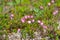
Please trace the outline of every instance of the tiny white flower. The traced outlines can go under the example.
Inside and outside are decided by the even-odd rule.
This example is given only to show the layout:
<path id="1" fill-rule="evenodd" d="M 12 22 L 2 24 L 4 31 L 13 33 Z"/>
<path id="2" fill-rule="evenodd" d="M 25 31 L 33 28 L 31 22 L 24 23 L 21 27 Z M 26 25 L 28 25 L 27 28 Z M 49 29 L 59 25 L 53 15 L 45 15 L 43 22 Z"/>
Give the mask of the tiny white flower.
<path id="1" fill-rule="evenodd" d="M 26 21 L 30 24 L 32 22 L 30 21 Z"/>
<path id="2" fill-rule="evenodd" d="M 39 20 L 36 22 L 41 23 L 41 21 Z"/>
<path id="3" fill-rule="evenodd" d="M 41 22 L 40 25 L 43 25 L 43 22 Z"/>
<path id="4" fill-rule="evenodd" d="M 49 6 L 52 4 L 49 2 L 48 5 Z"/>

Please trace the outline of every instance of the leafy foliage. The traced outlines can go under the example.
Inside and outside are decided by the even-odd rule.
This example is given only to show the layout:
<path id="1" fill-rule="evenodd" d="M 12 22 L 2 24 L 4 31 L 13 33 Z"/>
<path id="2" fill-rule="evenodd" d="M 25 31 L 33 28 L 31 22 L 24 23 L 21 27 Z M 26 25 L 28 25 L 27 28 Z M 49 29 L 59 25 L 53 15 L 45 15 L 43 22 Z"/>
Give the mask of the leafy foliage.
<path id="1" fill-rule="evenodd" d="M 33 37 L 34 32 L 38 29 L 40 31 L 44 30 L 43 29 L 44 28 L 40 27 L 42 26 L 37 23 L 37 20 L 41 20 L 44 24 L 45 26 L 46 24 L 47 28 L 46 30 L 50 32 L 51 32 L 51 28 L 50 30 L 51 26 L 53 28 L 53 32 L 57 31 L 55 32 L 57 33 L 55 34 L 60 35 L 59 32 L 60 34 L 60 30 L 58 31 L 57 32 L 58 28 L 57 30 L 58 26 L 57 20 L 58 21 L 60 16 L 60 12 L 57 13 L 59 14 L 53 15 L 53 11 L 56 9 L 60 10 L 59 6 L 60 8 L 60 0 L 55 0 L 55 1 L 53 4 L 52 2 L 50 6 L 48 6 L 48 2 L 49 3 L 52 1 L 50 0 L 36 0 L 38 1 L 34 0 L 9 0 L 11 1 L 5 0 L 0 0 L 0 30 L 5 30 L 6 33 L 13 32 L 17 32 L 17 29 L 20 28 L 21 29 L 22 37 L 25 38 L 26 38 L 26 34 L 29 34 L 33 39 L 34 35 Z M 28 18 L 25 23 L 23 23 L 21 22 L 21 18 L 22 18 L 26 15 L 32 15 L 35 17 L 31 19 Z M 36 21 L 34 23 L 28 24 L 27 22 L 28 20 L 32 20 L 33 19 Z M 55 36 L 51 33 L 52 34 L 49 33 L 47 33 L 49 37 L 53 38 Z M 40 7 L 41 5 L 43 8 L 42 10 Z M 58 40 L 58 36 L 57 35 L 56 40 Z M 5 11 L 4 13 L 3 11 L 5 8 Z M 7 8 L 9 11 L 6 10 Z M 4 7 L 7 6 L 6 8 Z M 12 16 L 10 15 L 13 14 Z M 2 2 L 1 3 L 1 1 L 2 1 Z M 7 11 L 7 12 L 6 13 L 6 11 Z M 8 30 L 9 30 L 9 31 L 8 32 Z M 43 32 L 41 32 L 41 33 L 42 33 Z M 42 29 L 42 30 L 41 30 L 41 29 Z"/>

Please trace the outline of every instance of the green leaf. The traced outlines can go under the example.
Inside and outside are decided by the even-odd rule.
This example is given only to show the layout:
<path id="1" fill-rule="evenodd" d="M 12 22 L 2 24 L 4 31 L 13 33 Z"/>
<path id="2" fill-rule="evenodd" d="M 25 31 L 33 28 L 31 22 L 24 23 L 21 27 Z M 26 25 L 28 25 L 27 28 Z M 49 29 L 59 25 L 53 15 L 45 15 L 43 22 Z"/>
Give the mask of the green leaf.
<path id="1" fill-rule="evenodd" d="M 21 0 L 15 0 L 17 4 L 19 4 Z"/>
<path id="2" fill-rule="evenodd" d="M 14 30 L 12 31 L 16 33 L 18 31 L 16 29 L 12 29 Z"/>
<path id="3" fill-rule="evenodd" d="M 49 35 L 52 39 L 54 37 L 53 34 L 49 34 Z"/>
<path id="4" fill-rule="evenodd" d="M 39 17 L 43 18 L 43 13 L 44 15 L 43 11 L 44 12 L 43 10 L 39 10 L 37 14 L 36 12 L 36 18 L 41 18 Z"/>
<path id="5" fill-rule="evenodd" d="M 13 2 L 8 2 L 7 5 L 11 5 L 12 6 L 16 4 Z"/>
<path id="6" fill-rule="evenodd" d="M 2 12 L 2 8 L 3 9 L 0 5 L 0 12 Z"/>
<path id="7" fill-rule="evenodd" d="M 24 6 L 20 7 L 20 10 L 23 12 L 27 10 L 28 8 L 25 7 L 27 6 Z"/>
<path id="8" fill-rule="evenodd" d="M 24 4 L 30 4 L 30 0 L 21 0 L 21 3 Z"/>
<path id="9" fill-rule="evenodd" d="M 43 2 L 43 5 L 47 5 L 48 2 L 50 2 L 50 0 L 43 0 L 42 4 Z"/>
<path id="10" fill-rule="evenodd" d="M 56 40 L 59 40 L 58 36 L 56 36 Z"/>
<path id="11" fill-rule="evenodd" d="M 0 16 L 0 18 L 3 18 L 4 17 L 1 13 Z"/>
<path id="12" fill-rule="evenodd" d="M 56 6 L 60 6 L 60 0 L 56 0 Z"/>
<path id="13" fill-rule="evenodd" d="M 34 12 L 37 12 L 38 14 L 39 10 L 38 8 L 34 8 L 34 10 L 33 8 Z"/>
<path id="14" fill-rule="evenodd" d="M 0 26 L 0 30 L 4 27 Z"/>
<path id="15" fill-rule="evenodd" d="M 22 34 L 22 37 L 25 38 L 26 38 L 26 31 L 25 30 L 21 30 Z"/>

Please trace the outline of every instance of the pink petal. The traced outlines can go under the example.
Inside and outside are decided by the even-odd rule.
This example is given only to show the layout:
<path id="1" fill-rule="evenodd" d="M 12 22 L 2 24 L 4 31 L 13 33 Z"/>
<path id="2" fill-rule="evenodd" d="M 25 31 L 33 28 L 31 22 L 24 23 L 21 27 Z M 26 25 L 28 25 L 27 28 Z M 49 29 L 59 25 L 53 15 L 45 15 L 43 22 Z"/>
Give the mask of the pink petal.
<path id="1" fill-rule="evenodd" d="M 29 18 L 27 17 L 29 16 L 24 16 L 25 19 Z"/>
<path id="2" fill-rule="evenodd" d="M 43 6 L 40 6 L 40 9 L 43 9 Z"/>
<path id="3" fill-rule="evenodd" d="M 53 12 L 53 15 L 56 15 L 56 12 Z"/>
<path id="4" fill-rule="evenodd" d="M 47 29 L 47 26 L 43 25 L 42 27 L 45 29 Z"/>
<path id="5" fill-rule="evenodd" d="M 27 17 L 30 18 L 29 14 Z"/>
<path id="6" fill-rule="evenodd" d="M 36 22 L 41 23 L 41 21 L 39 20 Z"/>
<path id="7" fill-rule="evenodd" d="M 53 12 L 53 16 L 54 15 L 58 14 L 58 10 L 56 10 Z"/>
<path id="8" fill-rule="evenodd" d="M 25 21 L 25 19 L 21 19 L 21 22 L 24 23 Z"/>
<path id="9" fill-rule="evenodd" d="M 9 15 L 12 17 L 14 17 L 14 14 Z"/>
<path id="10" fill-rule="evenodd" d="M 24 23 L 26 21 L 23 20 L 20 22 Z"/>
<path id="11" fill-rule="evenodd" d="M 36 20 L 33 20 L 35 19 L 31 20 L 33 22 Z"/>
<path id="12" fill-rule="evenodd" d="M 42 27 L 43 23 L 43 22 L 41 22 L 40 24 Z"/>
<path id="13" fill-rule="evenodd" d="M 52 0 L 51 1 L 51 3 L 54 3 L 56 1 Z"/>
<path id="14" fill-rule="evenodd" d="M 32 14 L 30 17 L 31 18 L 33 18 Z"/>
<path id="15" fill-rule="evenodd" d="M 58 10 L 54 11 L 57 13 L 58 13 Z"/>
<path id="16" fill-rule="evenodd" d="M 18 32 L 20 32 L 20 29 L 18 29 Z"/>

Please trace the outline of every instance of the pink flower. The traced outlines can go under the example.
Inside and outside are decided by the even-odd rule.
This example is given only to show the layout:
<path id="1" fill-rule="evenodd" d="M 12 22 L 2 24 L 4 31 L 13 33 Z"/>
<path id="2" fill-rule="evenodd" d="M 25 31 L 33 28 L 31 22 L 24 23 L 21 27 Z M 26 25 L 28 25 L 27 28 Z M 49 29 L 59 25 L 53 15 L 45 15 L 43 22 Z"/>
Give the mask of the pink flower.
<path id="1" fill-rule="evenodd" d="M 23 17 L 26 19 L 29 17 L 27 15 Z"/>
<path id="2" fill-rule="evenodd" d="M 19 28 L 17 32 L 20 32 L 20 30 Z"/>
<path id="3" fill-rule="evenodd" d="M 47 29 L 47 26 L 43 25 L 42 27 L 45 29 Z"/>
<path id="4" fill-rule="evenodd" d="M 41 22 L 40 24 L 42 27 L 43 23 L 43 22 Z"/>
<path id="5" fill-rule="evenodd" d="M 30 15 L 26 16 L 29 18 L 30 18 Z"/>
<path id="6" fill-rule="evenodd" d="M 43 6 L 40 6 L 40 9 L 43 9 Z"/>
<path id="7" fill-rule="evenodd" d="M 28 15 L 24 16 L 22 19 L 21 17 L 21 22 L 24 23 L 26 19 L 27 20 L 29 18 L 33 18 L 33 16 L 31 15 Z M 27 22 L 30 23 L 32 22 L 30 21 L 34 22 L 34 20 L 33 20 L 29 21 Z"/>
<path id="8" fill-rule="evenodd" d="M 29 25 L 31 22 L 31 21 L 27 21 Z"/>
<path id="9" fill-rule="evenodd" d="M 54 3 L 56 1 L 52 0 L 51 1 L 51 3 Z"/>
<path id="10" fill-rule="evenodd" d="M 21 22 L 24 23 L 25 21 L 24 17 L 23 19 L 22 17 Z"/>
<path id="11" fill-rule="evenodd" d="M 24 21 L 26 20 L 21 20 L 22 23 L 26 22 Z"/>
<path id="12" fill-rule="evenodd" d="M 48 5 L 49 6 L 52 4 L 49 2 Z"/>
<path id="13" fill-rule="evenodd" d="M 31 18 L 33 18 L 32 14 L 30 17 Z"/>
<path id="14" fill-rule="evenodd" d="M 15 14 L 11 14 L 10 17 L 10 19 L 13 19 L 14 15 Z"/>
<path id="15" fill-rule="evenodd" d="M 12 17 L 14 17 L 14 14 L 9 15 Z"/>
<path id="16" fill-rule="evenodd" d="M 36 20 L 33 19 L 30 21 L 34 22 Z"/>
<path id="17" fill-rule="evenodd" d="M 41 23 L 41 21 L 39 20 L 36 22 Z"/>
<path id="18" fill-rule="evenodd" d="M 58 14 L 58 10 L 56 10 L 53 12 L 53 16 L 54 15 Z"/>

